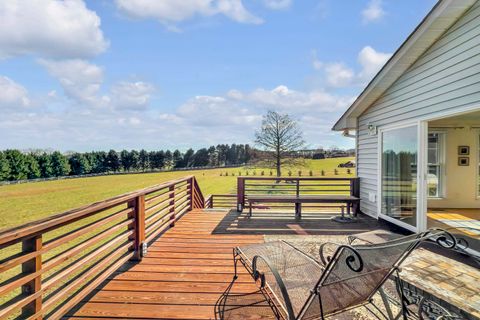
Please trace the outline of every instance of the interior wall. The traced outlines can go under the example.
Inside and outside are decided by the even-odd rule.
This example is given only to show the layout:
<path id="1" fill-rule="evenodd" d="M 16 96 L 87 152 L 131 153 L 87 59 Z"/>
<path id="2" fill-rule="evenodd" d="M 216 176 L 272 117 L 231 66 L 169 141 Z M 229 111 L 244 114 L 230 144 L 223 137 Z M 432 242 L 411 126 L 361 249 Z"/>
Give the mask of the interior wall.
<path id="1" fill-rule="evenodd" d="M 445 140 L 445 154 L 444 159 L 445 163 L 444 170 L 446 175 L 444 178 L 444 197 L 437 199 L 428 199 L 428 207 L 433 208 L 480 208 L 480 199 L 477 195 L 479 150 L 479 138 L 480 130 L 467 127 L 463 128 L 450 128 L 441 130 L 446 133 Z M 458 146 L 470 146 L 470 162 L 469 166 L 458 166 Z"/>

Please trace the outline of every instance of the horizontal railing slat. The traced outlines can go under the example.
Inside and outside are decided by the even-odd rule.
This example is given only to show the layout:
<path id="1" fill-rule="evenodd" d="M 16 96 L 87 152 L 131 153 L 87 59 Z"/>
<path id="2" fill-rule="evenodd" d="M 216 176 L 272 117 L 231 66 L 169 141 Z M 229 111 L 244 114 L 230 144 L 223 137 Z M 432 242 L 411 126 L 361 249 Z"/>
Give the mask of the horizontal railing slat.
<path id="1" fill-rule="evenodd" d="M 134 255 L 127 248 L 125 256 L 122 257 L 100 274 L 97 278 L 92 281 L 79 292 L 71 299 L 53 313 L 49 318 L 56 319 L 60 319 L 62 316 L 79 303 L 89 294 L 94 290 L 104 281 L 120 267 L 128 261 Z M 126 250 L 122 248 L 121 250 Z"/>
<path id="2" fill-rule="evenodd" d="M 47 290 L 51 287 L 56 284 L 62 279 L 70 275 L 76 271 L 82 268 L 87 263 L 100 256 L 106 250 L 128 239 L 129 236 L 133 234 L 133 230 L 129 230 L 117 236 L 112 240 L 99 247 L 82 258 L 78 260 L 66 268 L 52 276 L 46 279 L 46 281 L 42 285 L 43 290 Z"/>
<path id="3" fill-rule="evenodd" d="M 111 215 L 105 217 L 99 220 L 68 233 L 55 238 L 49 241 L 46 241 L 43 245 L 43 250 L 47 251 L 51 250 L 63 244 L 89 232 L 108 223 L 112 222 L 116 220 L 120 217 L 127 216 L 133 212 L 133 208 L 126 208 L 115 213 Z"/>
<path id="4" fill-rule="evenodd" d="M 44 303 L 44 308 L 48 309 L 53 306 L 57 303 L 63 298 L 72 290 L 78 287 L 84 279 L 95 274 L 97 272 L 104 268 L 113 260 L 124 254 L 129 253 L 130 249 L 132 244 L 130 242 L 123 245 L 112 254 L 113 255 L 105 256 L 100 262 L 95 264 L 92 268 L 88 269 L 81 277 L 77 277 L 76 279 L 65 286 L 62 291 L 55 295 L 48 298 Z"/>
<path id="5" fill-rule="evenodd" d="M 105 239 L 121 229 L 121 228 L 126 227 L 133 222 L 133 219 L 129 219 L 105 230 L 97 235 L 90 238 L 66 251 L 63 252 L 47 260 L 43 264 L 43 272 L 46 272 L 62 263 L 66 262 L 93 244 L 99 243 L 101 241 Z"/>

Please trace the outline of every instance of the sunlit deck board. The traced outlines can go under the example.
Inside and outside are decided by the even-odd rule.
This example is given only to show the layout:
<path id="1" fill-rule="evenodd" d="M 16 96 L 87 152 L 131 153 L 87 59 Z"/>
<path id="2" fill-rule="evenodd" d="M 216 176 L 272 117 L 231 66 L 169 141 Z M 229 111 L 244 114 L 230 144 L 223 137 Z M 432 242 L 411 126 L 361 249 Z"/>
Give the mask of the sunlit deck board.
<path id="1" fill-rule="evenodd" d="M 148 256 L 139 263 L 127 265 L 114 275 L 86 301 L 70 312 L 68 319 L 213 319 L 215 303 L 232 279 L 233 272 L 232 251 L 233 246 L 263 242 L 263 235 L 246 235 L 212 234 L 215 229 L 224 222 L 226 212 L 205 212 L 196 210 L 188 213 L 177 222 L 174 228 L 169 230 L 149 247 Z M 238 292 L 252 292 L 257 288 L 244 270 L 240 270 L 239 285 L 234 289 Z"/>

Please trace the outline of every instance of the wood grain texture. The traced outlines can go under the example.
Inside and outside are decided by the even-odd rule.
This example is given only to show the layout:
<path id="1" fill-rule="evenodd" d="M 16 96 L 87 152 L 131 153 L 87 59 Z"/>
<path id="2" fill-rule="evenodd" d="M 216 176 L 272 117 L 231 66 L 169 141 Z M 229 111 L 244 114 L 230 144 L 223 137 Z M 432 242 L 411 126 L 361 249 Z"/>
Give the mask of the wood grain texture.
<path id="1" fill-rule="evenodd" d="M 139 262 L 129 262 L 122 267 L 98 288 L 89 298 L 68 313 L 66 319 L 92 319 L 96 318 L 117 319 L 214 319 L 214 304 L 231 281 L 233 276 L 232 248 L 236 246 L 263 242 L 263 235 L 245 235 L 211 234 L 215 229 L 224 222 L 226 212 L 206 212 L 194 209 L 176 221 L 175 226 L 167 231 L 150 245 L 148 255 Z M 239 293 L 248 293 L 256 290 L 256 285 L 245 270 L 240 270 L 240 276 L 234 290 Z"/>

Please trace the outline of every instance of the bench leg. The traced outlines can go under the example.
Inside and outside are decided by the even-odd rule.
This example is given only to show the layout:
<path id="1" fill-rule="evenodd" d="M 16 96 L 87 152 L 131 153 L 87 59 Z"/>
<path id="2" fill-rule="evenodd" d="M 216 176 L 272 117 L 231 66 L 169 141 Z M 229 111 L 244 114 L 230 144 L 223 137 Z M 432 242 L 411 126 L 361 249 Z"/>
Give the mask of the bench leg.
<path id="1" fill-rule="evenodd" d="M 296 218 L 300 219 L 301 217 L 301 203 L 295 203 L 295 212 Z"/>
<path id="2" fill-rule="evenodd" d="M 251 202 L 249 202 L 249 217 L 252 217 L 252 207 L 253 203 Z"/>
<path id="3" fill-rule="evenodd" d="M 350 218 L 351 209 L 351 206 L 352 204 L 348 202 L 347 205 L 347 214 Z"/>

